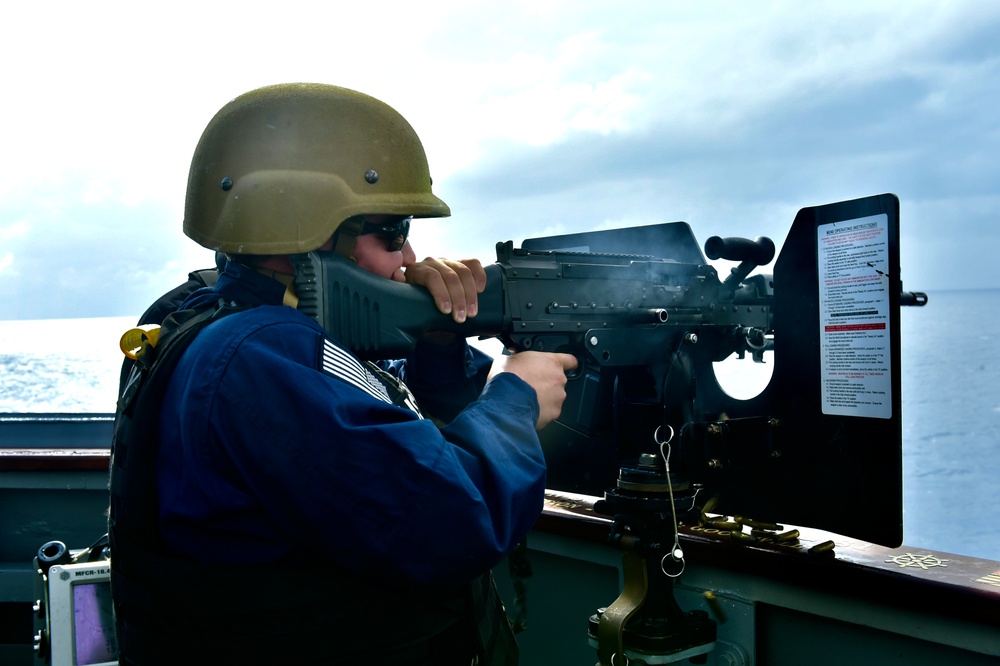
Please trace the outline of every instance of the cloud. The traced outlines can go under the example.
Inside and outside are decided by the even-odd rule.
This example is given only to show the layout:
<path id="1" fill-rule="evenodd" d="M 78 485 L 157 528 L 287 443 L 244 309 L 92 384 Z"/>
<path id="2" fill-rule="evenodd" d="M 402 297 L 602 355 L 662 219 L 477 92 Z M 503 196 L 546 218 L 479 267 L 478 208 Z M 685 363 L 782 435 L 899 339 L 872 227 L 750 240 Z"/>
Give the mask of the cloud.
<path id="1" fill-rule="evenodd" d="M 901 195 L 904 279 L 915 287 L 1000 286 L 987 255 L 969 246 L 995 243 L 1000 165 L 1000 122 L 995 117 L 1000 81 L 1000 7 L 989 3 L 849 2 L 683 5 L 637 0 L 622 8 L 603 2 L 439 2 L 332 6 L 313 21 L 313 4 L 290 1 L 280 17 L 261 1 L 230 5 L 179 3 L 159 7 L 112 2 L 97 8 L 59 2 L 59 11 L 23 4 L 11 9 L 11 24 L 19 25 L 0 46 L 0 58 L 26 63 L 8 72 L 11 94 L 0 113 L 5 159 L 0 165 L 0 252 L 10 260 L 0 276 L 5 318 L 133 314 L 212 257 L 180 233 L 188 161 L 204 125 L 227 100 L 254 87 L 282 81 L 324 81 L 352 87 L 386 100 L 409 119 L 425 143 L 438 192 L 455 211 L 449 220 L 422 220 L 413 235 L 419 251 L 437 255 L 492 257 L 494 241 L 676 220 L 689 220 L 700 240 L 712 234 L 782 237 L 800 207 L 890 191 Z"/>
<path id="2" fill-rule="evenodd" d="M 29 231 L 29 224 L 24 220 L 16 220 L 11 223 L 0 227 L 0 243 L 7 243 L 19 238 L 24 237 Z"/>
<path id="3" fill-rule="evenodd" d="M 662 88 L 635 90 L 643 104 L 633 110 L 627 127 L 609 132 L 567 131 L 559 139 L 540 145 L 494 143 L 476 164 L 450 178 L 457 198 L 453 210 L 474 210 L 483 227 L 503 229 L 508 236 L 532 236 L 545 229 L 688 219 L 702 237 L 727 230 L 782 239 L 797 208 L 889 191 L 901 195 L 904 266 L 923 287 L 997 286 L 988 258 L 968 257 L 957 240 L 944 244 L 925 241 L 946 233 L 953 238 L 992 237 L 998 191 L 998 122 L 991 110 L 1000 87 L 997 11 L 985 13 L 970 23 L 968 12 L 943 12 L 932 22 L 918 11 L 867 21 L 838 15 L 806 32 L 802 21 L 791 20 L 758 32 L 750 20 L 746 38 L 729 49 L 717 48 L 728 36 L 724 21 L 719 36 L 684 42 L 706 61 L 690 69 L 705 78 L 700 83 L 681 75 L 650 76 Z M 703 37 L 699 25 L 663 28 L 667 33 L 690 30 Z M 966 265 L 964 280 L 953 266 Z M 670 49 L 656 52 L 666 59 Z"/>
<path id="4" fill-rule="evenodd" d="M 60 197 L 54 197 L 45 189 L 19 191 L 16 196 L 6 195 L 0 214 L 0 232 L 12 264 L 8 270 L 0 270 L 0 299 L 4 304 L 3 318 L 26 319 L 129 315 L 142 312 L 153 298 L 183 280 L 189 270 L 213 264 L 210 253 L 190 243 L 180 232 L 179 220 L 170 219 L 172 211 L 155 205 L 127 206 L 113 198 L 94 196 L 91 182 L 82 177 L 78 186 L 68 182 L 60 184 Z M 181 267 L 177 266 L 178 257 L 192 257 Z M 2 224 L 9 215 L 18 221 L 10 225 Z"/>

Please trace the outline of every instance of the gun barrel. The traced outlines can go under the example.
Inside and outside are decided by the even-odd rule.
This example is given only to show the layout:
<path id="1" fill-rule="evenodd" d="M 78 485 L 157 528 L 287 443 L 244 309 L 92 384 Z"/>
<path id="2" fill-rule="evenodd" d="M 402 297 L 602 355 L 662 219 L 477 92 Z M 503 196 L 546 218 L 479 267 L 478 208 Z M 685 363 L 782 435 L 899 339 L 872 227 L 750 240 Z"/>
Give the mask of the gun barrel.
<path id="1" fill-rule="evenodd" d="M 631 313 L 629 319 L 630 323 L 640 324 L 643 323 L 666 323 L 669 319 L 669 314 L 667 310 L 662 308 L 648 308 L 644 309 L 638 309 Z"/>

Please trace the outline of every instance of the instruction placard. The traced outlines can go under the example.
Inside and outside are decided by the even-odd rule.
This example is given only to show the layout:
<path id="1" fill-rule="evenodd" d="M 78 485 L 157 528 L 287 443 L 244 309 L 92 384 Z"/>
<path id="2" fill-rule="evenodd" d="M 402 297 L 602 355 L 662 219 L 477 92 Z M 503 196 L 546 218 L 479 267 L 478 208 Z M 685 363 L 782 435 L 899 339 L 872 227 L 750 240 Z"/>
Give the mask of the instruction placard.
<path id="1" fill-rule="evenodd" d="M 889 238 L 887 214 L 819 225 L 817 231 L 819 282 L 822 413 L 827 414 L 890 419 L 892 417 L 890 319 Z"/>

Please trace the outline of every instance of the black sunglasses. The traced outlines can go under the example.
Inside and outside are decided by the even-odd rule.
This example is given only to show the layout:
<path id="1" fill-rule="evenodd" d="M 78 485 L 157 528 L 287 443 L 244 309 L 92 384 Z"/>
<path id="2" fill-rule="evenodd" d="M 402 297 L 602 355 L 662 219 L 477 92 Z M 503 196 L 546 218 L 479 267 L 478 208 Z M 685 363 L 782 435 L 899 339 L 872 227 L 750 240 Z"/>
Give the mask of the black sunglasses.
<path id="1" fill-rule="evenodd" d="M 371 222 L 366 220 L 362 220 L 361 227 L 358 235 L 377 234 L 383 237 L 387 242 L 387 249 L 391 252 L 400 251 L 406 242 L 409 232 L 410 222 L 413 216 L 409 216 L 390 222 Z"/>

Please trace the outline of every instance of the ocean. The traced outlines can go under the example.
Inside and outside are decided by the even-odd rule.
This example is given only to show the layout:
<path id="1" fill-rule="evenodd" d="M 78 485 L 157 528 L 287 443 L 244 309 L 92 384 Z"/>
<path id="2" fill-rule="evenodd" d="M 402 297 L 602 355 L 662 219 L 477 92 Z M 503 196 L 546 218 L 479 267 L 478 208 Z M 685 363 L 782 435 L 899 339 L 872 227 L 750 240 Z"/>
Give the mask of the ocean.
<path id="1" fill-rule="evenodd" d="M 1000 527 L 992 514 L 1000 503 L 1000 483 L 996 481 L 1000 463 L 1000 329 L 1000 290 L 964 290 L 930 292 L 928 306 L 903 308 L 901 315 L 902 396 L 904 507 L 904 543 L 911 548 L 928 548 L 1000 561 Z M 118 347 L 119 337 L 134 324 L 135 317 L 21 321 L 0 321 L 0 413 L 34 413 L 63 412 L 110 413 L 114 408 L 122 355 Z"/>

